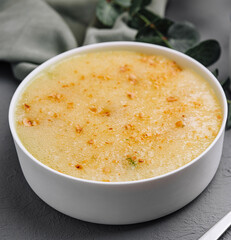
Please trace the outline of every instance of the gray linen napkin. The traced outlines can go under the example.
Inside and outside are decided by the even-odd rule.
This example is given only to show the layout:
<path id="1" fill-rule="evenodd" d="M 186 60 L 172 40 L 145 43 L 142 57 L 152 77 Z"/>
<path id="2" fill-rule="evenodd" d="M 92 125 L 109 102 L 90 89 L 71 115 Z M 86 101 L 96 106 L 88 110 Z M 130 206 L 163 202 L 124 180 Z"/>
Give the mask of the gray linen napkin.
<path id="1" fill-rule="evenodd" d="M 54 56 L 65 51 L 75 48 L 79 46 L 93 43 L 109 41 L 133 40 L 136 33 L 136 30 L 130 28 L 125 24 L 127 17 L 126 13 L 120 16 L 112 29 L 98 29 L 92 26 L 97 0 L 49 0 L 45 1 L 41 0 L 0 0 L 0 60 L 10 62 L 16 79 L 22 80 L 34 69 L 41 63 Z M 167 0 L 152 0 L 149 8 L 163 17 Z"/>

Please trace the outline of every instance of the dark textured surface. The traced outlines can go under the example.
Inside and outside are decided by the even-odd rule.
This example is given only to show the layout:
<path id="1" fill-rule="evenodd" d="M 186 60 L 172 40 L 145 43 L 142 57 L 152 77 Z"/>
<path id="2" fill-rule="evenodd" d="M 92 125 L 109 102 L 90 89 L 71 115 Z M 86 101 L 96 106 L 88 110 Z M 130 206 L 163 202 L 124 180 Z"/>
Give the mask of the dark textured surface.
<path id="1" fill-rule="evenodd" d="M 66 216 L 56 211 L 47 205 L 35 195 L 26 182 L 22 174 L 18 161 L 12 138 L 8 126 L 8 107 L 13 93 L 18 85 L 18 82 L 13 78 L 9 65 L 1 62 L 0 67 L 0 166 L 1 173 L 0 176 L 0 240 L 40 240 L 89 239 L 128 239 L 141 240 L 145 239 L 168 240 L 192 240 L 197 239 L 207 230 L 212 226 L 231 209 L 231 130 L 226 132 L 222 159 L 217 174 L 206 190 L 194 201 L 179 211 L 161 219 L 145 223 L 125 226 L 109 226 L 93 224 L 77 220 Z M 200 31 L 203 38 L 214 38 L 219 40 L 222 45 L 223 51 L 220 61 L 216 65 L 220 70 L 222 79 L 228 75 L 228 48 L 229 22 L 229 14 L 231 14 L 231 4 L 230 0 L 198 0 L 194 1 L 176 0 L 172 0 L 169 5 L 167 16 L 176 20 L 187 20 L 196 24 Z M 231 229 L 221 239 L 226 240 L 231 239 Z"/>

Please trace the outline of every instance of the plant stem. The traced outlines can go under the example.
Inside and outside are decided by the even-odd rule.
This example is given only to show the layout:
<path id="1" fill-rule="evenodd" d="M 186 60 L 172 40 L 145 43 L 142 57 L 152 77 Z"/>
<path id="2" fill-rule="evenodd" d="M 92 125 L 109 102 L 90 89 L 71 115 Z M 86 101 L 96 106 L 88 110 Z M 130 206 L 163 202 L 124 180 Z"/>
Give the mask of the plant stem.
<path id="1" fill-rule="evenodd" d="M 152 27 L 153 29 L 166 45 L 167 47 L 172 48 L 173 48 L 169 43 L 165 36 L 156 28 L 154 24 L 153 23 L 154 28 Z M 145 22 L 147 26 L 151 26 L 152 24 L 146 17 L 138 13 L 137 12 L 138 17 Z"/>
<path id="2" fill-rule="evenodd" d="M 142 20 L 147 24 L 145 25 L 150 25 L 151 23 L 146 17 L 138 13 L 137 14 L 141 19 Z"/>

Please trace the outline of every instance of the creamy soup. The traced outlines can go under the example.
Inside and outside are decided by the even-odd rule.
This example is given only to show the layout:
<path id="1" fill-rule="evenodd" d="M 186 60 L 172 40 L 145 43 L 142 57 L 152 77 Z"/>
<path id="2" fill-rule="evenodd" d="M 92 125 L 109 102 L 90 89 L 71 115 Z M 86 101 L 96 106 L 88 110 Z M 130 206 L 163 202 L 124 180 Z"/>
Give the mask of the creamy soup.
<path id="1" fill-rule="evenodd" d="M 35 77 L 33 81 L 25 89 L 18 102 L 15 113 L 15 123 L 19 137 L 25 147 L 33 156 L 44 164 L 62 173 L 76 177 L 92 180 L 111 182 L 140 180 L 161 175 L 174 170 L 188 163 L 201 154 L 212 142 L 218 133 L 222 120 L 221 107 L 212 89 L 204 79 L 190 69 L 183 68 L 173 61 L 163 56 L 148 55 L 127 51 L 104 51 L 70 57 L 51 66 Z"/>

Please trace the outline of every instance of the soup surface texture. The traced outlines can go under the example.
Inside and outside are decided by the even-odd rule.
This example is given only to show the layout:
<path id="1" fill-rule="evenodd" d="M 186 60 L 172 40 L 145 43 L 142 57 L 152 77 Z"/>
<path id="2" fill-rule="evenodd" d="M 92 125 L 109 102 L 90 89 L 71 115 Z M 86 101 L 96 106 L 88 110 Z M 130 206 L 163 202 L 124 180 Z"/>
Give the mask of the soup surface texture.
<path id="1" fill-rule="evenodd" d="M 114 182 L 131 181 L 149 178 L 170 172 L 188 163 L 199 155 L 212 143 L 219 131 L 222 120 L 221 108 L 213 91 L 207 82 L 192 70 L 182 68 L 173 61 L 162 56 L 150 55 L 127 51 L 105 51 L 70 57 L 49 67 L 38 75 L 34 79 L 25 89 L 18 102 L 15 113 L 15 122 L 18 135 L 26 149 L 36 158 L 44 164 L 62 173 L 76 177 L 92 180 Z"/>

